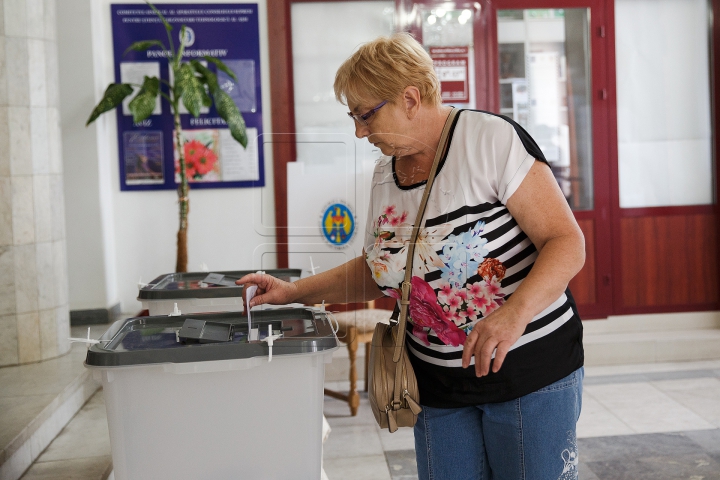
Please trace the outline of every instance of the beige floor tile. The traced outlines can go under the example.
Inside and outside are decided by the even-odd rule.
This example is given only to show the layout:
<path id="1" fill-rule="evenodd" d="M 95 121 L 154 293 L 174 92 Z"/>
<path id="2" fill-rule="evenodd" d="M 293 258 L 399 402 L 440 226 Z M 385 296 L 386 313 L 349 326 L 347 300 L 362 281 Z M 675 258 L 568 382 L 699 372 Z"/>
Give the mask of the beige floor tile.
<path id="1" fill-rule="evenodd" d="M 632 383 L 601 385 L 589 385 L 585 388 L 600 404 L 630 427 L 636 433 L 652 433 L 707 429 L 714 428 L 714 426 L 689 409 L 674 400 L 650 384 L 644 383 Z"/>
<path id="2" fill-rule="evenodd" d="M 0 397 L 31 395 L 58 394 L 74 379 L 86 370 L 83 364 L 87 351 L 86 345 L 75 344 L 67 355 L 46 361 L 14 367 L 0 368 Z"/>
<path id="3" fill-rule="evenodd" d="M 652 362 L 656 360 L 656 343 L 651 340 L 639 340 L 632 345 L 632 348 L 628 348 L 627 344 L 618 342 L 614 344 L 610 341 L 599 343 L 584 340 L 584 344 L 585 364 L 589 366 L 600 365 L 614 365 L 631 363 Z"/>
<path id="4" fill-rule="evenodd" d="M 55 397 L 55 395 L 31 395 L 29 396 L 20 396 L 6 397 L 0 396 L 0 449 L 5 447 L 19 434 L 24 430 L 27 426 Z"/>
<path id="5" fill-rule="evenodd" d="M 698 378 L 696 379 L 687 379 L 669 380 L 652 382 L 653 385 L 673 399 L 691 410 L 707 421 L 720 428 L 720 379 L 714 378 Z"/>
<path id="6" fill-rule="evenodd" d="M 662 348 L 658 348 L 656 352 L 656 361 L 663 362 L 669 362 L 687 360 L 716 360 L 720 354 L 719 344 L 720 340 L 720 330 L 704 330 L 702 338 L 679 338 L 671 342 L 667 342 L 662 345 Z"/>
<path id="7" fill-rule="evenodd" d="M 413 428 L 401 428 L 392 434 L 386 429 L 379 429 L 379 434 L 384 452 L 385 451 L 406 450 L 414 450 L 415 448 Z"/>
<path id="8" fill-rule="evenodd" d="M 54 461 L 89 457 L 106 456 L 111 455 L 110 443 L 105 405 L 101 389 L 86 404 L 54 440 L 51 444 L 39 458 L 38 462 Z"/>
<path id="9" fill-rule="evenodd" d="M 112 461 L 110 456 L 100 456 L 102 457 L 79 458 L 46 462 L 36 462 L 30 468 L 20 479 L 23 480 L 102 480 L 108 468 Z"/>
<path id="10" fill-rule="evenodd" d="M 585 377 L 591 377 L 613 375 L 632 374 L 656 372 L 667 372 L 697 370 L 705 370 L 720 369 L 720 360 L 705 360 L 702 361 L 664 362 L 652 363 L 646 363 L 622 365 L 590 366 L 585 366 Z"/>
<path id="11" fill-rule="evenodd" d="M 384 455 L 372 455 L 374 456 L 354 457 L 349 457 L 326 459 L 324 463 L 324 467 L 329 480 L 390 480 L 391 478 Z"/>
<path id="12" fill-rule="evenodd" d="M 347 392 L 349 389 L 349 380 L 341 380 L 339 381 L 325 381 L 324 384 L 325 388 L 341 392 Z M 361 382 L 359 382 L 356 388 L 362 388 L 363 386 Z"/>
<path id="13" fill-rule="evenodd" d="M 597 401 L 592 395 L 585 391 L 583 395 L 582 409 L 580 418 L 577 425 L 577 434 L 578 438 L 634 434 L 633 430 L 626 424 Z"/>
<path id="14" fill-rule="evenodd" d="M 358 426 L 347 426 L 333 427 L 332 432 L 324 444 L 324 458 L 357 457 L 362 456 L 383 455 L 383 448 L 376 426 L 368 426 L 360 425 Z"/>
<path id="15" fill-rule="evenodd" d="M 376 423 L 366 396 L 361 395 L 359 408 L 356 416 L 352 417 L 347 403 L 330 397 L 325 396 L 324 407 L 324 413 L 331 427 L 331 428 L 356 425 L 359 426 L 374 426 Z"/>

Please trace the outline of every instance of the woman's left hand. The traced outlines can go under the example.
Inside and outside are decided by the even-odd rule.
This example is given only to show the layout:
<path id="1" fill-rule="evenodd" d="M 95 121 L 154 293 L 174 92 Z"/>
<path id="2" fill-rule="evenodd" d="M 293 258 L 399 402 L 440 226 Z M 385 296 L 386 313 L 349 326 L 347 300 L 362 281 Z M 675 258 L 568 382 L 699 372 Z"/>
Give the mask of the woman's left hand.
<path id="1" fill-rule="evenodd" d="M 507 208 L 522 230 L 531 240 L 538 252 L 531 270 L 504 305 L 477 323 L 466 339 L 462 357 L 462 365 L 464 369 L 470 365 L 471 357 L 475 354 L 475 370 L 478 377 L 489 375 L 491 362 L 494 374 L 500 369 L 510 348 L 521 337 L 532 318 L 541 312 L 562 295 L 570 281 L 584 263 L 584 237 L 550 168 L 536 160 L 520 185 L 507 201 Z"/>
<path id="2" fill-rule="evenodd" d="M 500 369 L 509 350 L 512 346 L 522 335 L 530 319 L 525 318 L 513 309 L 512 305 L 505 304 L 487 317 L 477 322 L 473 329 L 467 337 L 463 347 L 462 364 L 463 368 L 467 368 L 470 364 L 472 355 L 475 355 L 475 370 L 477 378 L 489 374 L 492 359 L 492 372 L 496 372 Z M 494 361 L 491 357 L 495 351 Z"/>

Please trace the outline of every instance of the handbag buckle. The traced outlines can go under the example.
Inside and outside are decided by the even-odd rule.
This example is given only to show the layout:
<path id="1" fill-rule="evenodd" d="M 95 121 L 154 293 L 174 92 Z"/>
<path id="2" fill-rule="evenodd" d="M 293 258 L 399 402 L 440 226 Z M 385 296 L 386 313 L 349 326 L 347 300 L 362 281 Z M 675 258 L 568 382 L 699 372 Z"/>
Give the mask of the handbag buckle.
<path id="1" fill-rule="evenodd" d="M 401 285 L 402 295 L 402 300 L 406 300 L 405 301 L 409 300 L 410 295 L 412 287 L 412 285 L 410 281 L 403 281 Z"/>

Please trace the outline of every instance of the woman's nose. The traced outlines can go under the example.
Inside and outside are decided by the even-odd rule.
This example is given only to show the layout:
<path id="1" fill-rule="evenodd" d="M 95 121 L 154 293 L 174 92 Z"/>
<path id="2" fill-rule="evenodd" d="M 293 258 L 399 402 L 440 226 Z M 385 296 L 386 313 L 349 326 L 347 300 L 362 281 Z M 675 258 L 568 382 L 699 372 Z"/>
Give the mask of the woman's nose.
<path id="1" fill-rule="evenodd" d="M 370 132 L 368 126 L 363 125 L 356 121 L 355 122 L 355 133 L 356 137 L 360 139 L 364 138 L 368 136 Z"/>

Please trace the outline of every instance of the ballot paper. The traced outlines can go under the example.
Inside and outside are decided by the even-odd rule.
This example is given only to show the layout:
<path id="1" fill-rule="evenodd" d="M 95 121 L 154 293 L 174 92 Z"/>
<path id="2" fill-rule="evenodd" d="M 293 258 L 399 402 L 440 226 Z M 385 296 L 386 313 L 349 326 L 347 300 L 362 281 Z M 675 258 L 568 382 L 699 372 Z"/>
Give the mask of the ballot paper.
<path id="1" fill-rule="evenodd" d="M 237 278 L 230 277 L 217 273 L 210 273 L 204 278 L 203 282 L 205 283 L 218 285 L 225 286 L 231 286 L 233 287 L 238 286 L 235 282 Z"/>
<path id="2" fill-rule="evenodd" d="M 251 299 L 255 296 L 258 287 L 256 284 L 251 286 L 247 287 L 245 291 L 246 303 L 245 302 L 247 312 L 248 324 L 248 338 L 252 339 L 251 311 L 250 304 Z"/>

